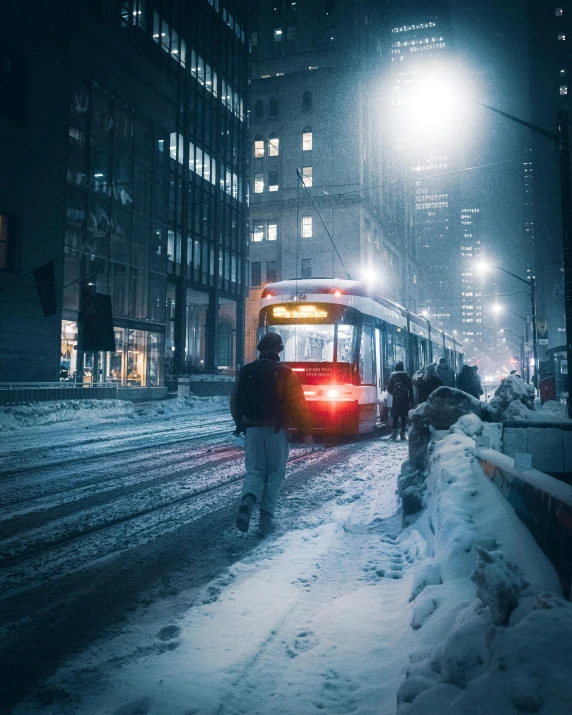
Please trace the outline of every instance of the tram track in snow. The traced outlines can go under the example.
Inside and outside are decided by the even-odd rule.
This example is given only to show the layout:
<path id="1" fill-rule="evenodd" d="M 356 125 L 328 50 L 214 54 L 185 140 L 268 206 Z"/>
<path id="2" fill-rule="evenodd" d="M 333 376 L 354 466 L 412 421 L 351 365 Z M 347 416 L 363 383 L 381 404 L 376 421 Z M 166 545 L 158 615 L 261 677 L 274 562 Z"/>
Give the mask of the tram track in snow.
<path id="1" fill-rule="evenodd" d="M 176 488 L 180 495 L 156 501 L 154 495 L 149 493 L 156 485 L 140 484 L 139 489 L 134 485 L 132 493 L 112 500 L 113 508 L 125 497 L 127 509 L 110 519 L 106 518 L 105 505 L 110 503 L 108 495 L 102 493 L 100 503 L 92 506 L 91 515 L 96 521 L 90 521 L 84 510 L 74 511 L 72 502 L 68 515 L 53 519 L 48 518 L 45 525 L 25 527 L 0 544 L 0 571 L 4 587 L 0 592 L 0 600 L 9 599 L 22 590 L 27 591 L 43 580 L 56 578 L 62 573 L 77 571 L 89 563 L 107 560 L 127 548 L 132 549 L 205 516 L 204 509 L 220 508 L 220 499 L 229 506 L 238 495 L 238 487 L 244 478 L 243 453 L 234 449 L 232 454 L 215 461 L 210 461 L 208 467 L 202 464 L 186 471 L 184 475 L 179 472 L 169 477 L 170 489 Z M 357 440 L 317 450 L 313 449 L 290 457 L 288 461 L 285 488 L 292 489 L 342 461 L 350 454 L 359 449 L 364 437 Z M 230 466 L 238 470 L 228 478 L 213 482 L 204 478 L 204 474 Z M 180 494 L 182 480 L 199 476 L 203 473 L 202 484 Z M 303 465 L 301 469 L 291 468 L 299 463 Z M 69 524 L 69 519 L 76 519 L 76 523 Z M 31 535 L 32 539 L 26 541 L 26 534 Z M 56 531 L 48 532 L 53 525 Z"/>
<path id="2" fill-rule="evenodd" d="M 105 449 L 96 453 L 84 454 L 64 459 L 49 461 L 43 461 L 23 466 L 0 470 L 0 479 L 5 479 L 11 477 L 17 477 L 35 472 L 67 466 L 76 463 L 82 463 L 112 457 L 119 456 L 147 448 L 159 448 L 207 438 L 213 438 L 228 435 L 235 424 L 229 418 L 223 421 L 224 428 L 213 430 L 212 423 L 207 424 L 188 432 L 189 425 L 177 428 L 173 427 L 158 433 L 147 434 L 130 437 L 125 435 L 106 439 L 106 443 L 110 441 L 134 441 L 138 443 L 117 449 Z M 98 446 L 102 445 L 102 438 L 94 437 L 73 447 L 84 447 L 88 445 Z M 41 458 L 47 447 L 36 448 Z M 171 439 L 161 440 L 162 435 L 170 435 Z M 173 436 L 173 430 L 178 434 L 183 433 L 183 436 Z"/>
<path id="3" fill-rule="evenodd" d="M 218 491 L 242 481 L 245 475 L 242 471 L 237 476 L 202 487 L 160 504 L 150 506 L 105 522 L 86 527 L 80 531 L 76 530 L 68 536 L 55 539 L 47 544 L 44 540 L 41 546 L 25 549 L 20 553 L 4 557 L 2 553 L 5 548 L 6 540 L 0 543 L 0 570 L 16 564 L 20 564 L 60 547 L 76 542 L 85 537 L 108 530 L 125 523 L 135 521 L 145 516 L 164 511 L 207 494 Z M 243 451 L 233 450 L 233 454 L 228 457 L 211 462 L 210 468 L 216 469 L 243 457 Z M 176 473 L 169 478 L 169 482 L 175 482 L 179 479 L 195 475 L 204 470 L 205 466 L 201 464 L 183 472 Z M 311 450 L 301 455 L 290 457 L 288 461 L 288 466 L 301 460 L 318 455 L 325 450 Z M 154 483 L 144 482 L 134 486 L 133 489 L 121 495 L 129 497 L 144 489 L 152 487 Z M 99 503 L 94 503 L 95 508 L 101 507 L 104 503 L 109 501 L 110 495 L 105 492 L 99 494 Z M 26 527 L 20 529 L 13 529 L 9 537 L 13 539 L 24 531 Z M 70 509 L 68 514 L 60 514 L 56 520 L 77 512 L 77 504 L 72 501 L 71 506 L 76 506 L 75 510 Z M 40 538 L 45 539 L 44 535 L 39 534 Z M 50 523 L 48 519 L 45 523 Z"/>

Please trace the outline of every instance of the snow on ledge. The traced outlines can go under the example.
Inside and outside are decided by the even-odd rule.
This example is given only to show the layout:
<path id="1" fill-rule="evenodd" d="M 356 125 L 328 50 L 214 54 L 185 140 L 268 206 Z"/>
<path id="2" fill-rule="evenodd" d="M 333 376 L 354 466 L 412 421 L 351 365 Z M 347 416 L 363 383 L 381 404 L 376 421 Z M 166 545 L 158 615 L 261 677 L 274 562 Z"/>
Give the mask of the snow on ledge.
<path id="1" fill-rule="evenodd" d="M 121 400 L 85 400 L 66 400 L 35 403 L 24 405 L 0 407 L 0 432 L 49 425 L 56 423 L 72 421 L 87 421 L 91 423 L 106 420 L 135 418 L 133 402 Z"/>
<path id="2" fill-rule="evenodd" d="M 405 679 L 397 692 L 398 715 L 488 715 L 495 713 L 537 712 L 547 715 L 569 715 L 572 691 L 569 675 L 572 670 L 572 605 L 563 599 L 556 571 L 495 485 L 488 480 L 475 456 L 475 441 L 460 430 L 430 446 L 427 464 L 426 500 L 428 518 L 434 534 L 434 557 L 416 576 L 411 596 L 413 610 L 411 624 L 417 635 L 417 650 L 411 653 Z"/>

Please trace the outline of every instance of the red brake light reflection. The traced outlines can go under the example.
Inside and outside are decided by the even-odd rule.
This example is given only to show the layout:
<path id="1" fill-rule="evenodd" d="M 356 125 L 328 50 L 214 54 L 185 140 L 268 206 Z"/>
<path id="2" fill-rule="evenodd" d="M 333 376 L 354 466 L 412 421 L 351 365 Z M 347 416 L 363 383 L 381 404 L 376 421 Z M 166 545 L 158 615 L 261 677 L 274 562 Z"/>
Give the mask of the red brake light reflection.
<path id="1" fill-rule="evenodd" d="M 305 372 L 305 368 L 301 368 L 299 367 L 297 368 L 292 368 L 292 371 L 295 372 Z"/>

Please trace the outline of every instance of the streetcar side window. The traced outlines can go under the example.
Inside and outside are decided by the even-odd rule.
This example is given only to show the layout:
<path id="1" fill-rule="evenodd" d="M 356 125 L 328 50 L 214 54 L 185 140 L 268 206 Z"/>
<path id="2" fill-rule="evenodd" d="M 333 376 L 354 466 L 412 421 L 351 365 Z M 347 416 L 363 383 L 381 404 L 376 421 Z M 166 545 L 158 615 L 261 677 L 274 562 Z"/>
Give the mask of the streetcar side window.
<path id="1" fill-rule="evenodd" d="M 364 324 L 362 328 L 362 332 L 359 363 L 361 380 L 362 384 L 375 384 L 375 354 L 373 342 L 373 329 L 371 325 Z"/>

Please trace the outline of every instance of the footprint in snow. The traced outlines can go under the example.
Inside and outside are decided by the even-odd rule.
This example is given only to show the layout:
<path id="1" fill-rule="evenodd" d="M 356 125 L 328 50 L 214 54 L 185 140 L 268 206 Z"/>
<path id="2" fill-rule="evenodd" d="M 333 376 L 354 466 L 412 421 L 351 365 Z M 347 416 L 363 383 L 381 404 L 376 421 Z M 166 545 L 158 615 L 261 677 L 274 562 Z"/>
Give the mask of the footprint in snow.
<path id="1" fill-rule="evenodd" d="M 181 628 L 175 625 L 170 625 L 162 628 L 160 630 L 157 634 L 157 638 L 162 641 L 168 641 L 173 639 L 179 636 L 181 632 Z"/>
<path id="2" fill-rule="evenodd" d="M 304 630 L 297 634 L 292 645 L 287 647 L 287 652 L 290 657 L 293 658 L 300 654 L 308 651 L 315 647 L 319 644 L 319 640 L 312 631 Z"/>

